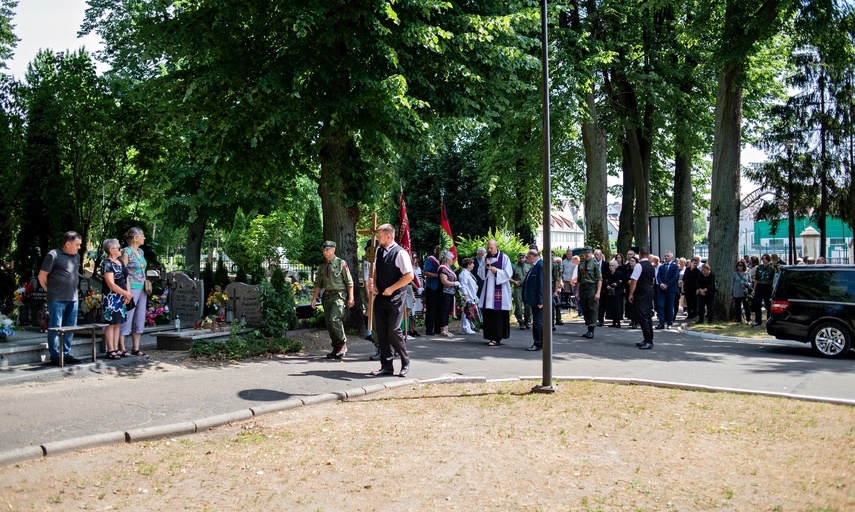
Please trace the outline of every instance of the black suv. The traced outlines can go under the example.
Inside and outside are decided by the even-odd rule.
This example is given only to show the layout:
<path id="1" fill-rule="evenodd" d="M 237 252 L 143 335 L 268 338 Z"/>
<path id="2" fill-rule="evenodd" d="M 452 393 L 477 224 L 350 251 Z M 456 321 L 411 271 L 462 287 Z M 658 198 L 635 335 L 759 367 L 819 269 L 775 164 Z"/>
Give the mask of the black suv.
<path id="1" fill-rule="evenodd" d="M 855 265 L 800 265 L 782 267 L 776 277 L 772 295 L 771 315 L 766 325 L 768 333 L 779 339 L 785 339 L 810 342 L 814 350 L 823 357 L 836 358 L 844 357 L 849 351 L 855 331 Z"/>

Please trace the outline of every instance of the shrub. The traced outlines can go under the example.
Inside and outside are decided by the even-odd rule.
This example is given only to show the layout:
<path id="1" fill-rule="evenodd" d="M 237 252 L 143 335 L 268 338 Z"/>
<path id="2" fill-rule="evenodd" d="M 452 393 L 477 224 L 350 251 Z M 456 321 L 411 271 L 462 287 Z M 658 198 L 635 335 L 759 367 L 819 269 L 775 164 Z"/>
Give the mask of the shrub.
<path id="1" fill-rule="evenodd" d="M 235 329 L 226 341 L 210 339 L 195 340 L 189 352 L 190 356 L 197 358 L 206 358 L 217 361 L 237 360 L 269 354 L 277 354 L 297 352 L 304 348 L 301 343 L 284 337 L 276 338 L 265 337 L 260 331 L 256 330 L 242 335 Z"/>

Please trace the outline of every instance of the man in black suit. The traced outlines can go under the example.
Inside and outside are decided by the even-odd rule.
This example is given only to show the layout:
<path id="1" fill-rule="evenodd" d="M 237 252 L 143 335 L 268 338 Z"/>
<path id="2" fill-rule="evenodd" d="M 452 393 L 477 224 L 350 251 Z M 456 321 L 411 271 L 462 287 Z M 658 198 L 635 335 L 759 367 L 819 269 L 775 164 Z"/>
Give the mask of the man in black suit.
<path id="1" fill-rule="evenodd" d="M 643 334 L 643 341 L 636 345 L 643 350 L 653 349 L 653 332 L 652 313 L 654 296 L 655 276 L 655 269 L 648 259 L 650 250 L 646 247 L 641 247 L 639 253 L 641 259 L 634 269 L 630 281 L 629 301 L 633 304 L 635 317 Z"/>
<path id="2" fill-rule="evenodd" d="M 527 255 L 527 262 L 532 266 L 530 270 L 526 275 L 523 282 L 523 299 L 526 305 L 530 306 L 532 310 L 533 328 L 532 332 L 533 340 L 533 344 L 526 349 L 529 351 L 535 351 L 542 350 L 543 316 L 543 299 L 542 301 L 543 291 L 542 275 L 543 263 L 537 250 L 531 249 Z"/>

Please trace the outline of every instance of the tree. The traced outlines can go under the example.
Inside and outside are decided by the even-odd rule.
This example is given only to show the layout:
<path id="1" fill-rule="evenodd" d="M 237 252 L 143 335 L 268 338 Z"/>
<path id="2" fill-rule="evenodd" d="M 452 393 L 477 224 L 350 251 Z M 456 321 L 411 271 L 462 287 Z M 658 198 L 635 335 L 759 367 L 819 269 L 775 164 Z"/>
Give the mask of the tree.
<path id="1" fill-rule="evenodd" d="M 152 85 L 165 96 L 176 120 L 205 123 L 194 152 L 204 157 L 221 183 L 234 189 L 253 182 L 259 190 L 303 174 L 316 178 L 323 211 L 325 238 L 336 241 L 351 268 L 357 268 L 356 226 L 362 202 L 371 202 L 380 192 L 375 174 L 390 162 L 401 144 L 414 142 L 436 115 L 494 115 L 503 95 L 520 87 L 513 73 L 536 65 L 536 59 L 516 49 L 518 20 L 534 19 L 534 12 L 521 5 L 495 1 L 451 3 L 418 2 L 391 4 L 318 0 L 308 5 L 286 1 L 155 2 L 91 0 L 83 32 L 98 30 L 114 67 L 132 75 L 152 76 Z M 352 311 L 348 325 L 359 326 L 361 312 Z"/>
<path id="2" fill-rule="evenodd" d="M 321 265 L 324 261 L 322 246 L 325 241 L 323 237 L 323 227 L 319 210 L 317 206 L 314 202 L 310 202 L 303 219 L 302 229 L 299 242 L 300 243 L 296 258 L 305 265 L 310 267 L 312 280 L 314 280 L 314 275 L 315 269 Z"/>
<path id="3" fill-rule="evenodd" d="M 743 99 L 743 88 L 750 65 L 750 57 L 757 53 L 758 44 L 766 41 L 779 31 L 789 5 L 786 0 L 726 0 L 721 24 L 717 31 L 717 45 L 714 53 L 718 74 L 718 82 L 716 95 L 710 216 L 709 252 L 711 266 L 716 275 L 725 276 L 730 274 L 732 266 L 738 255 L 740 188 L 739 182 Z M 716 296 L 715 313 L 719 318 L 729 318 L 730 294 L 720 293 Z M 711 2 L 705 6 L 712 11 L 705 14 L 711 18 L 715 10 L 721 7 L 721 2 Z"/>

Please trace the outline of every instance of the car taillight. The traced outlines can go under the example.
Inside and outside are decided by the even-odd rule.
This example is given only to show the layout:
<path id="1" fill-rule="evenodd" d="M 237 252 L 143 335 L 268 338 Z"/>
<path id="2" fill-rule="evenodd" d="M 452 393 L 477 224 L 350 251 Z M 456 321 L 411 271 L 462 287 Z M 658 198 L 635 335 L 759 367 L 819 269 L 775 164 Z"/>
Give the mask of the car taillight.
<path id="1" fill-rule="evenodd" d="M 772 313 L 779 314 L 786 312 L 791 306 L 791 303 L 787 301 L 772 301 L 771 310 Z"/>

